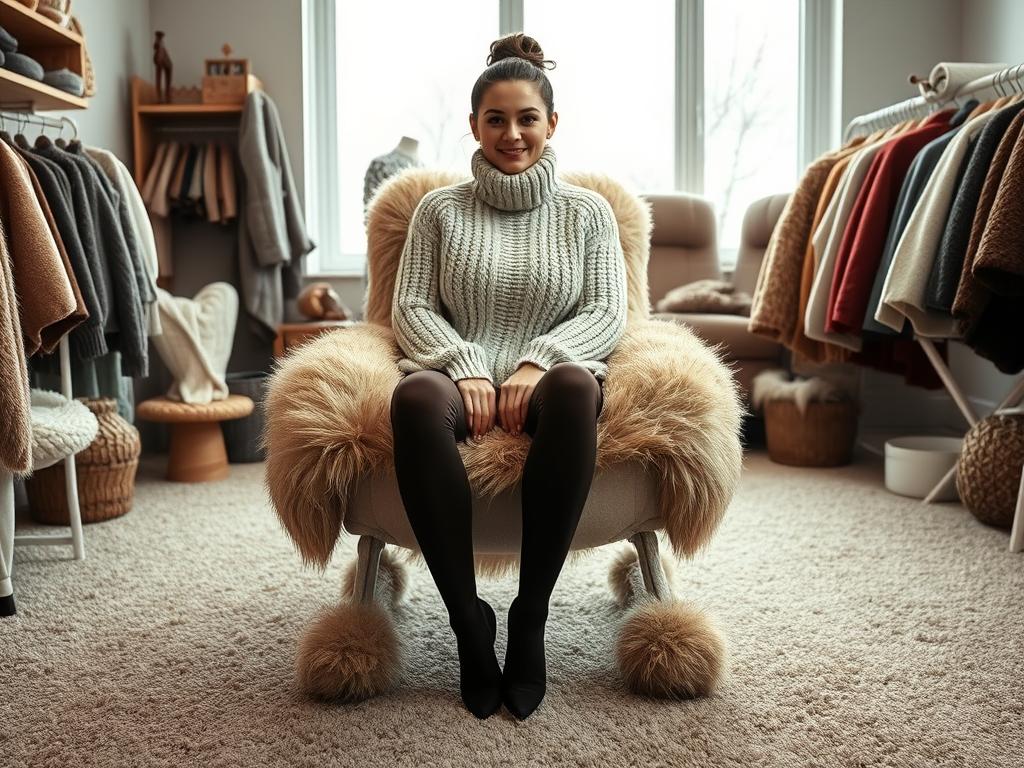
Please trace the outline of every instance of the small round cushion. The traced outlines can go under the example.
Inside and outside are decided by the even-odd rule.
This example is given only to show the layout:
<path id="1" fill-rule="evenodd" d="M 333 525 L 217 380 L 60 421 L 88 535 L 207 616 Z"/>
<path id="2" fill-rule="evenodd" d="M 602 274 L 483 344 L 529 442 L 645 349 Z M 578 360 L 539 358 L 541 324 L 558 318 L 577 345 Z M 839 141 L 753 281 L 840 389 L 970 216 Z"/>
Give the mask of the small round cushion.
<path id="1" fill-rule="evenodd" d="M 95 415 L 82 402 L 68 399 L 58 393 L 34 388 L 31 392 L 31 409 L 33 456 L 33 470 L 42 469 L 52 465 L 68 456 L 84 449 L 95 439 L 99 426 Z"/>
<path id="2" fill-rule="evenodd" d="M 254 409 L 253 399 L 243 395 L 231 394 L 225 399 L 199 404 L 191 404 L 169 399 L 165 396 L 155 397 L 144 401 L 137 406 L 136 413 L 139 418 L 157 422 L 209 422 L 236 419 L 249 415 Z"/>
<path id="3" fill-rule="evenodd" d="M 5 57 L 4 68 L 31 79 L 39 81 L 42 81 L 44 76 L 44 70 L 41 64 L 28 56 L 17 52 L 6 52 Z"/>
<path id="4" fill-rule="evenodd" d="M 81 76 L 65 67 L 60 69 L 47 71 L 44 71 L 43 82 L 47 84 L 76 96 L 82 96 L 84 89 L 84 82 Z"/>

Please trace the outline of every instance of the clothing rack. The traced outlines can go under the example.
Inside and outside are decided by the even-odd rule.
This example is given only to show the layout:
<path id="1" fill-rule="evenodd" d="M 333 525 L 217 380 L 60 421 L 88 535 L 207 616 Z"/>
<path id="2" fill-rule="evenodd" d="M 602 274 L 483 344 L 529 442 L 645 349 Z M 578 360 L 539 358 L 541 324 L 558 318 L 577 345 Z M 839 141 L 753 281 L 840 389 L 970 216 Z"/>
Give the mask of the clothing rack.
<path id="1" fill-rule="evenodd" d="M 151 130 L 155 132 L 168 133 L 185 131 L 194 132 L 228 132 L 237 133 L 239 129 L 237 125 L 215 125 L 195 123 L 184 123 L 186 124 L 163 125 L 157 126 Z"/>
<path id="2" fill-rule="evenodd" d="M 0 470 L 0 599 L 14 595 L 11 574 L 14 546 L 72 545 L 75 560 L 85 559 L 84 541 L 78 493 L 75 454 L 70 454 L 63 459 L 65 470 L 65 487 L 69 510 L 70 536 L 62 534 L 14 534 L 14 475 L 4 470 Z M 0 126 L 9 120 L 20 125 L 31 124 L 61 130 L 67 125 L 73 130 L 73 138 L 78 138 L 78 126 L 72 119 L 67 117 L 51 118 L 29 113 L 16 113 L 0 111 Z M 68 338 L 66 333 L 59 343 L 59 359 L 62 395 L 72 400 L 72 381 Z"/>
<path id="3" fill-rule="evenodd" d="M 78 127 L 74 120 L 65 116 L 58 118 L 51 118 L 28 112 L 20 112 L 0 111 L 0 125 L 5 125 L 8 120 L 16 123 L 19 127 L 23 125 L 37 125 L 43 127 L 55 127 L 62 132 L 65 125 L 69 126 L 72 131 L 72 139 L 78 139 Z"/>
<path id="4" fill-rule="evenodd" d="M 844 143 L 858 134 L 897 124 L 923 111 L 933 111 L 951 103 L 958 104 L 964 97 L 989 91 L 1001 96 L 1024 92 L 1024 62 L 975 79 L 962 86 L 954 93 L 944 98 L 937 97 L 932 93 L 908 99 L 852 119 L 844 132 Z M 965 395 L 936 349 L 932 340 L 914 334 L 914 338 L 920 344 L 961 413 L 972 428 L 978 422 L 978 418 Z M 1024 470 L 1022 476 L 1015 520 L 1010 545 L 1010 551 L 1019 551 L 1024 545 Z M 1024 397 L 1024 376 L 1011 389 L 992 413 L 1016 406 Z M 931 503 L 955 477 L 957 465 L 955 464 L 924 499 L 922 503 Z"/>
<path id="5" fill-rule="evenodd" d="M 844 130 L 843 141 L 848 141 L 858 132 L 869 133 L 879 128 L 891 126 L 924 112 L 934 111 L 949 103 L 959 104 L 960 98 L 987 90 L 993 90 L 999 95 L 1007 95 L 1007 86 L 1021 84 L 1024 91 L 1024 63 L 977 78 L 965 84 L 955 93 L 945 99 L 937 97 L 932 94 L 913 97 L 853 118 Z"/>

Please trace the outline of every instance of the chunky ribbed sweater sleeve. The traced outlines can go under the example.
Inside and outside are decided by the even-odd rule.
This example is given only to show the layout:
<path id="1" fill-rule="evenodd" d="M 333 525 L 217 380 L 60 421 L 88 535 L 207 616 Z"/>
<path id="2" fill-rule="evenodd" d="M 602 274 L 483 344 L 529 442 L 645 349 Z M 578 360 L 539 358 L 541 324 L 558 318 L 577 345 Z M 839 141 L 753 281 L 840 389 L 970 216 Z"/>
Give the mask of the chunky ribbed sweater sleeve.
<path id="1" fill-rule="evenodd" d="M 531 362 L 546 370 L 557 363 L 568 361 L 599 361 L 608 356 L 615 347 L 625 331 L 627 312 L 627 282 L 624 258 L 616 219 L 609 204 L 594 202 L 589 206 L 590 214 L 585 241 L 584 262 L 584 285 L 577 311 L 570 317 L 529 342 L 525 351 L 515 362 L 516 369 L 525 362 Z"/>
<path id="2" fill-rule="evenodd" d="M 424 368 L 444 370 L 454 381 L 466 378 L 485 378 L 494 383 L 486 353 L 480 345 L 463 339 L 441 313 L 438 282 L 440 253 L 437 220 L 430 204 L 432 196 L 429 192 L 420 201 L 413 213 L 397 271 L 392 307 L 392 323 L 398 344 L 409 357 Z"/>

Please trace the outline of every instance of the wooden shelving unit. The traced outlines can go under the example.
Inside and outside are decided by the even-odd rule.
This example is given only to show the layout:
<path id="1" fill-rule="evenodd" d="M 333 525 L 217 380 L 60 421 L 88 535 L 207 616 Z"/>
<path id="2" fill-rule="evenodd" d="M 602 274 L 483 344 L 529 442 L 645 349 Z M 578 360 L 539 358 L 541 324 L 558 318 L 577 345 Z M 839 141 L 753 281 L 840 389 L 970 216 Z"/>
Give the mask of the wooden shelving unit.
<path id="1" fill-rule="evenodd" d="M 167 128 L 179 133 L 193 130 L 199 133 L 226 122 L 230 126 L 238 125 L 243 108 L 243 104 L 162 103 L 157 100 L 157 92 L 155 84 L 135 76 L 131 83 L 133 147 L 133 165 L 132 172 L 138 186 L 142 188 L 160 138 L 158 134 Z M 162 253 L 170 253 L 172 249 L 172 219 L 150 215 L 158 250 Z M 159 278 L 158 286 L 171 290 L 172 279 Z"/>
<path id="2" fill-rule="evenodd" d="M 194 104 L 141 104 L 137 110 L 140 114 L 149 115 L 197 115 L 214 114 L 219 115 L 241 113 L 242 105 Z"/>
<path id="3" fill-rule="evenodd" d="M 157 143 L 155 136 L 156 129 L 162 126 L 172 126 L 183 120 L 195 121 L 200 127 L 209 121 L 239 118 L 243 108 L 241 104 L 163 103 L 157 101 L 156 85 L 138 77 L 133 77 L 131 85 L 133 142 L 133 175 L 141 188 Z"/>
<path id="4" fill-rule="evenodd" d="M 66 68 L 84 78 L 85 64 L 84 39 L 75 32 L 59 25 L 14 0 L 0 0 L 0 25 L 18 40 L 18 51 L 36 60 L 47 70 Z M 87 108 L 89 101 L 6 69 L 0 68 L 0 108 L 37 111 Z"/>

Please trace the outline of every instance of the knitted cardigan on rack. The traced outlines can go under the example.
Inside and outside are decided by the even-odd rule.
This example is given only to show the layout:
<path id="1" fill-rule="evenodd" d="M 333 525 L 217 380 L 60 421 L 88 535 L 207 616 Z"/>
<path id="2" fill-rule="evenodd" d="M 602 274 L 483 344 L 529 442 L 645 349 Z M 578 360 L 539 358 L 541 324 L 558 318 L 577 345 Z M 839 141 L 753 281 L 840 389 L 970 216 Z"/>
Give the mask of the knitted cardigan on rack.
<path id="1" fill-rule="evenodd" d="M 440 368 L 453 379 L 485 378 L 500 386 L 523 362 L 531 362 L 546 370 L 560 361 L 578 361 L 602 381 L 608 372 L 605 361 L 625 331 L 627 311 L 627 278 L 616 218 L 607 200 L 596 192 L 558 179 L 555 149 L 546 144 L 538 161 L 522 172 L 506 175 L 477 149 L 470 162 L 474 179 L 425 193 L 414 212 L 399 265 L 393 297 L 392 318 L 397 341 L 407 356 L 398 362 L 403 372 Z"/>
<path id="2" fill-rule="evenodd" d="M 84 245 L 89 248 L 89 237 L 94 238 L 90 244 L 109 278 L 108 285 L 112 311 L 106 316 L 106 327 L 108 346 L 121 352 L 121 368 L 124 376 L 148 376 L 148 339 L 146 333 L 144 311 L 139 292 L 136 271 L 123 234 L 119 216 L 111 201 L 102 189 L 97 173 L 89 162 L 79 155 L 59 148 L 51 142 L 36 140 L 35 153 L 54 161 L 64 170 L 72 184 L 76 214 L 79 218 L 79 231 Z"/>

